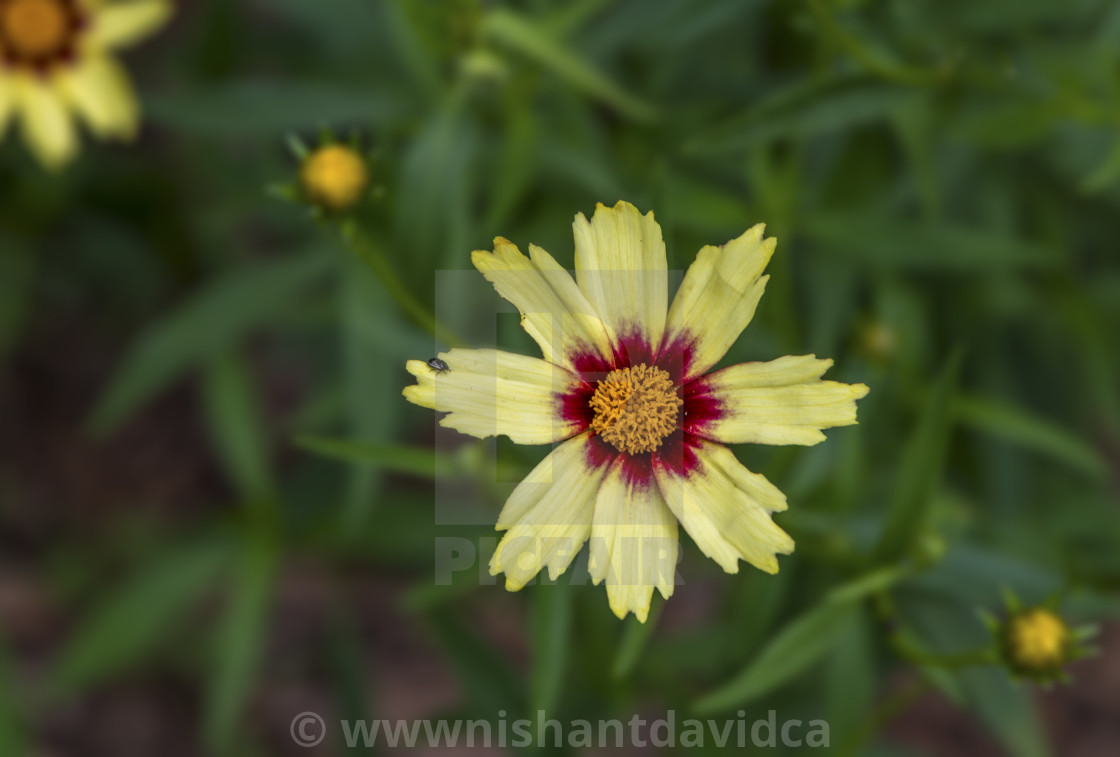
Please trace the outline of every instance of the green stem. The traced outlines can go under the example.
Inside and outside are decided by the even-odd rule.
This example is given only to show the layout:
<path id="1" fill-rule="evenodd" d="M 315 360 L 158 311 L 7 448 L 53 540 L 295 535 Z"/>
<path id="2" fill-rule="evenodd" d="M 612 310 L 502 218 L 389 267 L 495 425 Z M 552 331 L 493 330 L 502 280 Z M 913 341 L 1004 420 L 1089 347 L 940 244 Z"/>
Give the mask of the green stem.
<path id="1" fill-rule="evenodd" d="M 435 316 L 410 293 L 378 245 L 356 229 L 351 226 L 340 228 L 340 236 L 348 250 L 364 262 L 378 278 L 400 308 L 419 326 L 439 341 L 453 347 L 463 346 L 464 342 L 453 332 L 437 320 Z"/>
<path id="2" fill-rule="evenodd" d="M 948 669 L 955 669 L 965 667 L 998 664 L 998 660 L 995 652 L 990 645 L 969 651 L 949 654 L 937 654 L 928 652 L 919 648 L 912 642 L 899 633 L 894 633 L 889 640 L 893 651 L 901 658 L 916 665 L 938 667 Z"/>
<path id="3" fill-rule="evenodd" d="M 826 3 L 821 0 L 809 0 L 809 8 L 822 26 L 824 32 L 835 44 L 871 73 L 895 83 L 925 86 L 936 84 L 946 78 L 950 70 L 947 64 L 931 69 L 922 68 L 896 63 L 886 59 L 880 54 L 868 48 L 856 37 L 843 28 Z"/>

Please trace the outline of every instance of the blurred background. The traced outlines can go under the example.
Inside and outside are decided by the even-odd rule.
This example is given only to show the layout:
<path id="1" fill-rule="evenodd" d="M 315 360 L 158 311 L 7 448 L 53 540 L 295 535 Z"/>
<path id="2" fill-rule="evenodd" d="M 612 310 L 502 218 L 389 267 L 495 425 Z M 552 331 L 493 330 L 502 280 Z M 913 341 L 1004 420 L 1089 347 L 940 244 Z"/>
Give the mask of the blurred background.
<path id="1" fill-rule="evenodd" d="M 125 58 L 145 102 L 143 138 L 127 147 L 86 140 L 80 160 L 59 175 L 42 171 L 11 132 L 0 149 L 0 755 L 325 755 L 347 751 L 337 732 L 311 750 L 292 742 L 290 720 L 305 710 L 340 718 L 518 718 L 542 709 L 556 719 L 692 717 L 828 720 L 834 755 L 1115 755 L 1120 749 L 1120 349 L 1120 246 L 1120 5 L 1110 1 L 546 0 L 203 0 L 181 4 L 171 25 Z M 405 359 L 430 357 L 449 345 L 433 336 L 429 313 L 466 343 L 537 354 L 512 313 L 468 263 L 496 235 L 541 246 L 572 267 L 571 217 L 622 198 L 657 214 L 675 270 L 760 221 L 780 240 L 763 306 L 725 362 L 811 353 L 837 359 L 829 377 L 871 385 L 857 425 L 812 448 L 738 448 L 736 454 L 787 492 L 792 507 L 777 519 L 798 541 L 778 574 L 724 574 L 683 535 L 682 586 L 642 624 L 618 621 L 578 565 L 558 583 L 510 594 L 485 576 L 495 517 L 510 488 L 547 450 L 470 439 L 436 428 L 436 414 L 404 403 Z M 1014 681 L 1006 666 L 973 660 L 993 639 L 981 616 L 1003 617 L 1008 593 L 1029 605 L 1056 599 L 1070 625 L 1100 624 L 1096 656 L 1070 666 L 1073 683 L 1046 688 Z M 293 145 L 331 138 L 355 142 L 369 159 L 370 192 L 344 219 L 313 214 L 301 200 Z"/>

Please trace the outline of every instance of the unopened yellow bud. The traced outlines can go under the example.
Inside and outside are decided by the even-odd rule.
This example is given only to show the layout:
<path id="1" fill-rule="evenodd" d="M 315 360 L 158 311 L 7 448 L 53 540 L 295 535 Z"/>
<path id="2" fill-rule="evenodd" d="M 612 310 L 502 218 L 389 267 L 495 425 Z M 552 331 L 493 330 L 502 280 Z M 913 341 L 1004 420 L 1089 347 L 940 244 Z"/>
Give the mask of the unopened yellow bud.
<path id="1" fill-rule="evenodd" d="M 1049 610 L 1042 608 L 1033 608 L 1016 614 L 1009 618 L 1004 630 L 1004 640 L 1007 657 L 1012 667 L 1026 674 L 1043 674 L 1058 670 L 1068 661 L 1071 637 L 1069 628 L 1061 617 Z"/>
<path id="2" fill-rule="evenodd" d="M 316 150 L 307 157 L 301 169 L 300 178 L 303 191 L 309 202 L 331 212 L 340 212 L 350 209 L 359 202 L 368 184 L 369 176 L 366 163 L 362 156 L 353 149 L 340 145 L 327 145 Z"/>

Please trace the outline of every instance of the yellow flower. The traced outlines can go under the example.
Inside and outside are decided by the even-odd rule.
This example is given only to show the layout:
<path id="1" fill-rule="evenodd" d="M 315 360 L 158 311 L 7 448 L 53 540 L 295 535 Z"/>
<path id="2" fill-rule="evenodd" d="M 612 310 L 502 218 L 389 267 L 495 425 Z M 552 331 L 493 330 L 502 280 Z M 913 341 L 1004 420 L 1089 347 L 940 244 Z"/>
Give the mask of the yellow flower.
<path id="1" fill-rule="evenodd" d="M 1048 609 L 1038 607 L 1022 611 L 1009 618 L 1004 630 L 1005 653 L 1008 661 L 1013 669 L 1025 675 L 1034 676 L 1045 675 L 1058 670 L 1069 660 L 1072 637 L 1069 628 L 1061 617 Z"/>
<path id="2" fill-rule="evenodd" d="M 73 158 L 79 148 L 71 111 L 81 117 L 98 137 L 129 139 L 135 135 L 138 123 L 138 106 L 127 75 L 110 53 L 142 39 L 165 22 L 172 8 L 166 0 L 137 0 L 133 2 L 110 2 L 106 0 L 0 0 L 0 139 L 17 113 L 21 117 L 26 141 L 41 162 L 52 170 L 60 167 Z"/>
<path id="3" fill-rule="evenodd" d="M 670 307 L 666 253 L 659 224 L 625 201 L 612 208 L 599 205 L 590 222 L 581 214 L 575 218 L 575 280 L 545 251 L 530 244 L 528 258 L 506 239 L 496 238 L 493 252 L 475 251 L 472 262 L 522 314 L 522 325 L 541 347 L 544 360 L 500 351 L 453 349 L 440 355 L 449 370 L 437 372 L 420 359 L 406 363 L 418 382 L 403 391 L 412 403 L 447 413 L 440 424 L 480 438 L 503 434 L 519 444 L 560 444 L 516 487 L 500 514 L 496 529 L 506 531 L 490 563 L 491 574 L 505 572 L 507 589 L 518 590 L 546 566 L 553 581 L 566 570 L 585 541 L 590 541 L 589 569 L 594 583 L 606 582 L 610 607 L 621 618 L 631 611 L 644 623 L 655 587 L 667 599 L 675 586 L 679 522 L 703 551 L 730 573 L 737 573 L 740 558 L 770 574 L 778 571 L 776 555 L 792 553 L 794 542 L 770 517 L 787 506 L 785 495 L 761 475 L 746 470 L 725 443 L 815 444 L 825 439 L 820 429 L 856 423 L 856 400 L 867 394 L 867 387 L 820 380 L 833 361 L 794 356 L 712 370 L 751 320 L 768 278 L 762 274 L 777 244 L 757 225 L 725 245 L 700 249 Z"/>
<path id="4" fill-rule="evenodd" d="M 318 148 L 305 159 L 300 172 L 301 185 L 308 201 L 328 211 L 339 212 L 349 209 L 358 203 L 368 184 L 369 176 L 365 160 L 354 149 L 340 145 L 332 144 Z"/>

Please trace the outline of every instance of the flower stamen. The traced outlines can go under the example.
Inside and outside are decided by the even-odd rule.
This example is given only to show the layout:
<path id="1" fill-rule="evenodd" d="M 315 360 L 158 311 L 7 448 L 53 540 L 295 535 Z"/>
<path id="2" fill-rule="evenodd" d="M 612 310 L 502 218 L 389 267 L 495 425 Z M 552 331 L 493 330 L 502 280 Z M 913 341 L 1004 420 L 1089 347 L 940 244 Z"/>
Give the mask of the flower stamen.
<path id="1" fill-rule="evenodd" d="M 677 393 L 670 375 L 660 368 L 642 364 L 637 366 L 612 371 L 600 382 L 589 403 L 596 416 L 589 427 L 618 450 L 630 454 L 650 452 L 659 448 L 665 438 L 677 428 L 680 409 L 683 403 Z"/>
<path id="2" fill-rule="evenodd" d="M 21 63 L 35 67 L 47 66 L 53 62 L 67 58 L 74 50 L 75 36 L 82 25 L 81 15 L 73 0 L 0 0 L 0 51 L 9 63 Z"/>

